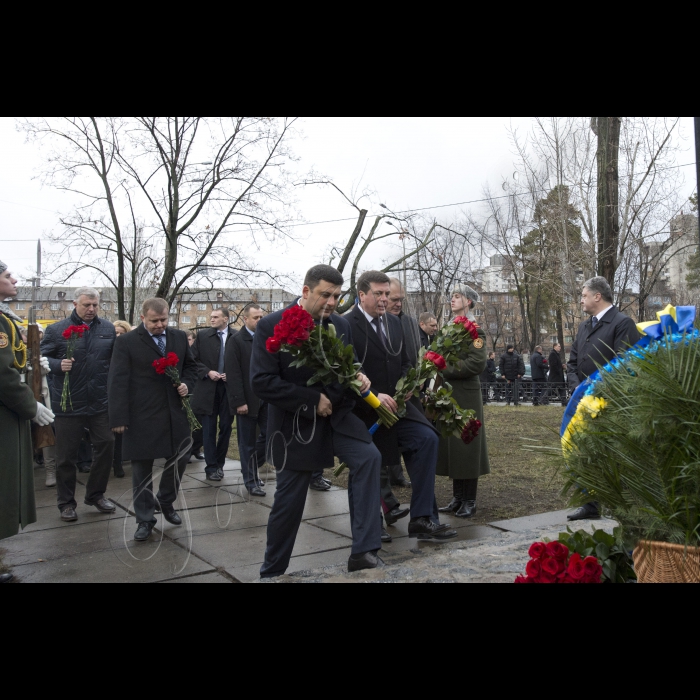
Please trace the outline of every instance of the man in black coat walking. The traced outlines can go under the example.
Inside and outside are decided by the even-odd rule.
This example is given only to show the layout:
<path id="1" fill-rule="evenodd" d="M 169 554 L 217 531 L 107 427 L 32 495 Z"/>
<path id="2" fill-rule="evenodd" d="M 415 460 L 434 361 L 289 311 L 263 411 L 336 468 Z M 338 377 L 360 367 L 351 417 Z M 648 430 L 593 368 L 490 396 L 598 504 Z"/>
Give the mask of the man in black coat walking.
<path id="1" fill-rule="evenodd" d="M 94 507 L 100 512 L 109 514 L 115 511 L 115 506 L 105 498 L 114 456 L 114 436 L 109 427 L 107 383 L 116 333 L 113 323 L 99 317 L 100 296 L 98 291 L 91 288 L 81 288 L 76 291 L 73 312 L 70 318 L 48 327 L 41 345 L 41 354 L 48 359 L 51 370 L 51 389 L 52 409 L 56 416 L 56 471 L 58 506 L 63 522 L 74 522 L 78 520 L 75 496 L 79 455 L 86 429 L 93 447 L 92 462 L 86 492 L 85 505 Z M 86 325 L 90 328 L 76 344 L 73 360 L 66 360 L 67 342 L 62 335 L 69 327 Z M 70 400 L 65 411 L 61 409 L 63 386 L 69 375 Z"/>
<path id="2" fill-rule="evenodd" d="M 138 526 L 134 541 L 143 542 L 148 540 L 155 525 L 156 500 L 166 521 L 178 527 L 182 522 L 174 507 L 192 447 L 191 429 L 182 402 L 197 379 L 197 365 L 194 359 L 185 333 L 168 327 L 169 319 L 169 306 L 164 299 L 149 299 L 143 304 L 142 323 L 135 331 L 117 338 L 109 378 L 109 410 L 110 424 L 114 433 L 123 435 L 123 458 L 132 462 L 134 497 L 133 505 Z M 171 379 L 156 372 L 153 363 L 172 352 L 179 358 L 177 367 L 182 385 L 175 387 Z M 168 459 L 160 484 L 160 491 L 154 500 L 152 481 L 153 466 L 156 459 Z"/>
<path id="3" fill-rule="evenodd" d="M 379 399 L 387 409 L 394 413 L 399 409 L 394 398 L 398 381 L 406 376 L 413 366 L 407 352 L 401 321 L 387 312 L 390 293 L 389 278 L 383 273 L 374 271 L 363 274 L 357 283 L 359 303 L 349 315 L 356 351 Z M 390 430 L 382 426 L 375 435 L 375 443 L 379 449 L 385 466 L 399 463 L 402 452 L 412 484 L 413 490 L 410 512 L 409 537 L 442 542 L 456 537 L 458 533 L 440 524 L 435 492 L 435 482 L 439 445 L 439 434 L 420 410 L 408 401 L 406 415 Z M 364 403 L 358 403 L 355 412 L 370 429 L 377 421 L 376 412 Z M 386 502 L 386 484 L 384 484 L 385 517 L 389 525 L 408 514 L 390 508 L 395 504 Z"/>
<path id="4" fill-rule="evenodd" d="M 500 362 L 500 369 L 502 377 L 506 380 L 507 384 L 506 391 L 506 402 L 509 407 L 514 396 L 515 406 L 519 406 L 520 396 L 519 382 L 525 374 L 525 367 L 523 357 L 516 353 L 513 345 L 508 345 L 506 353 L 502 355 Z"/>
<path id="5" fill-rule="evenodd" d="M 332 469 L 336 457 L 349 465 L 350 477 L 348 494 L 353 538 L 352 554 L 348 566 L 351 572 L 376 568 L 383 565 L 377 553 L 381 549 L 380 506 L 380 479 L 381 457 L 364 424 L 353 413 L 355 396 L 339 384 L 307 386 L 315 372 L 306 368 L 292 368 L 292 354 L 283 352 L 272 354 L 266 348 L 267 340 L 274 335 L 275 326 L 281 321 L 284 312 L 278 312 L 262 319 L 255 334 L 251 364 L 252 388 L 256 396 L 269 404 L 268 439 L 268 454 L 277 471 L 277 489 L 268 527 L 268 544 L 260 577 L 267 579 L 282 576 L 288 568 L 302 519 L 312 475 L 318 469 Z M 350 325 L 343 317 L 333 314 L 339 301 L 344 280 L 340 273 L 332 267 L 319 264 L 307 273 L 301 298 L 296 302 L 310 314 L 318 324 L 334 324 L 337 335 L 348 345 L 352 344 Z M 370 387 L 369 379 L 360 374 L 364 394 Z"/>
<path id="6" fill-rule="evenodd" d="M 252 390 L 251 381 L 251 361 L 254 337 L 259 323 L 264 317 L 263 309 L 258 304 L 250 304 L 243 312 L 244 326 L 229 343 L 226 350 L 225 370 L 231 414 L 237 416 L 237 434 L 242 470 L 245 486 L 251 496 L 262 498 L 266 496 L 259 474 L 259 469 L 266 463 L 266 455 L 268 411 L 266 403 L 259 400 Z"/>
<path id="7" fill-rule="evenodd" d="M 641 336 L 634 321 L 615 307 L 612 289 L 604 277 L 595 277 L 584 284 L 582 296 L 583 311 L 592 318 L 581 326 L 572 350 L 568 367 L 568 378 L 570 387 L 573 391 L 583 382 L 597 371 L 600 366 L 604 366 L 639 342 Z M 598 503 L 591 503 L 580 508 L 568 518 L 573 521 L 600 518 Z"/>
<path id="8" fill-rule="evenodd" d="M 549 401 L 547 385 L 548 361 L 543 357 L 543 346 L 537 346 L 531 358 L 531 362 L 533 386 L 533 406 L 548 405 Z"/>
<path id="9" fill-rule="evenodd" d="M 557 397 L 564 407 L 568 406 L 567 397 L 566 384 L 564 374 L 564 365 L 562 359 L 562 346 L 558 344 L 554 346 L 552 353 L 549 355 L 549 362 L 550 372 L 549 376 L 550 394 Z"/>
<path id="10" fill-rule="evenodd" d="M 211 328 L 198 334 L 192 348 L 192 353 L 198 367 L 198 380 L 193 392 L 192 408 L 202 423 L 202 428 L 207 481 L 220 482 L 224 477 L 224 468 L 231 439 L 233 420 L 226 388 L 227 378 L 225 370 L 225 362 L 226 348 L 235 334 L 229 329 L 230 315 L 228 310 L 218 309 L 211 313 Z"/>

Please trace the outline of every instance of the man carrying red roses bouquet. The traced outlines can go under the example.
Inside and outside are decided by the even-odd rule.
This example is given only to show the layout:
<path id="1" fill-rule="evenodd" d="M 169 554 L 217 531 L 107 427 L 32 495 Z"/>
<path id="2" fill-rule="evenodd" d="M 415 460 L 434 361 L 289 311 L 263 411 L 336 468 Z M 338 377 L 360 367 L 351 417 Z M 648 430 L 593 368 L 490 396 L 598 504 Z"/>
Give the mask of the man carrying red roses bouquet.
<path id="1" fill-rule="evenodd" d="M 123 459 L 131 461 L 134 492 L 133 506 L 138 526 L 135 542 L 147 542 L 157 522 L 155 515 L 157 505 L 169 524 L 180 526 L 183 522 L 174 507 L 189 457 L 192 443 L 186 400 L 190 387 L 194 387 L 198 377 L 198 370 L 185 332 L 169 328 L 169 305 L 165 300 L 156 298 L 143 302 L 142 323 L 135 331 L 119 337 L 115 345 L 109 379 L 109 406 L 110 424 L 114 433 L 123 435 Z M 158 494 L 154 496 L 152 483 L 154 462 L 159 459 L 167 459 Z M 163 364 L 161 375 L 153 365 L 161 359 Z"/>
<path id="2" fill-rule="evenodd" d="M 379 477 L 381 458 L 366 427 L 353 413 L 356 402 L 360 402 L 357 394 L 337 383 L 308 385 L 315 375 L 314 370 L 304 366 L 295 366 L 295 357 L 274 342 L 275 330 L 285 317 L 288 326 L 278 329 L 277 336 L 287 339 L 295 333 L 299 342 L 305 342 L 317 324 L 334 327 L 336 335 L 348 346 L 352 345 L 351 327 L 345 319 L 333 313 L 338 305 L 344 280 L 341 274 L 332 267 L 321 265 L 311 269 L 307 274 L 300 299 L 289 309 L 272 314 L 260 321 L 255 335 L 251 363 L 252 388 L 256 396 L 269 404 L 267 459 L 277 468 L 277 489 L 268 527 L 268 541 L 261 578 L 270 579 L 283 575 L 287 570 L 300 526 L 313 473 L 320 469 L 332 469 L 336 457 L 348 464 L 350 471 L 349 497 L 353 540 L 352 554 L 348 567 L 350 572 L 376 568 L 382 565 L 377 553 L 381 548 Z M 358 374 L 363 394 L 370 389 L 370 383 L 364 375 Z M 294 308 L 299 306 L 300 310 L 295 316 Z"/>

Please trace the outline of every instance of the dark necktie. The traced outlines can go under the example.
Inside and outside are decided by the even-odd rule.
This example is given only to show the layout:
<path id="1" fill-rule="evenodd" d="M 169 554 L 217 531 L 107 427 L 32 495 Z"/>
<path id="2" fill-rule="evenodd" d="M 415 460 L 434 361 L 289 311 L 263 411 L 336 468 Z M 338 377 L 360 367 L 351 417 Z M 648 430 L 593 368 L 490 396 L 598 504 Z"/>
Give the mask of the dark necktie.
<path id="1" fill-rule="evenodd" d="M 383 324 L 381 318 L 375 318 L 372 322 L 376 329 L 381 341 L 385 348 L 387 347 L 387 339 L 384 330 Z"/>
<path id="2" fill-rule="evenodd" d="M 166 341 L 165 335 L 159 335 L 161 336 L 156 336 L 156 339 L 161 355 L 165 355 Z"/>
<path id="3" fill-rule="evenodd" d="M 225 366 L 225 332 L 221 330 L 218 334 L 221 343 L 219 361 L 218 369 L 218 373 L 222 375 L 224 374 Z"/>
<path id="4" fill-rule="evenodd" d="M 595 330 L 600 322 L 599 323 L 599 319 L 597 317 L 593 317 L 592 320 L 592 329 Z"/>

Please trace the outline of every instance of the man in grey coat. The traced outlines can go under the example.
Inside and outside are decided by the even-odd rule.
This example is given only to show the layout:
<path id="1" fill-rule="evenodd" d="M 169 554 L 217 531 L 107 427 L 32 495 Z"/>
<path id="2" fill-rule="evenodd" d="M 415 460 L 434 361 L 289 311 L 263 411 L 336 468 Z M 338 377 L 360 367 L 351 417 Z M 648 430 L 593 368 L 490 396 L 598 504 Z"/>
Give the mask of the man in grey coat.
<path id="1" fill-rule="evenodd" d="M 575 342 L 572 348 L 568 369 L 569 386 L 574 390 L 601 367 L 609 363 L 617 356 L 625 352 L 639 341 L 641 336 L 634 321 L 615 307 L 612 289 L 604 277 L 596 277 L 585 283 L 582 294 L 582 304 L 584 312 L 592 318 L 581 325 Z M 569 521 L 575 521 L 600 518 L 598 503 L 591 503 L 580 508 L 569 517 Z"/>

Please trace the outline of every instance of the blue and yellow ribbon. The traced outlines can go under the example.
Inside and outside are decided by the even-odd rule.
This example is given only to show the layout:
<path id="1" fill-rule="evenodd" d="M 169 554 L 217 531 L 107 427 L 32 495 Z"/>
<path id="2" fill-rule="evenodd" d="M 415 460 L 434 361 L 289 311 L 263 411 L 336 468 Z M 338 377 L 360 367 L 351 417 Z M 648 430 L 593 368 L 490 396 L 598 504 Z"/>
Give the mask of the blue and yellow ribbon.
<path id="1" fill-rule="evenodd" d="M 576 389 L 567 407 L 562 424 L 561 433 L 565 452 L 574 428 L 583 422 L 583 413 L 588 413 L 596 417 L 590 409 L 590 400 L 583 401 L 585 397 L 594 397 L 596 383 L 600 381 L 602 372 L 611 372 L 624 363 L 630 356 L 641 356 L 640 350 L 645 349 L 655 342 L 681 342 L 689 336 L 700 337 L 700 333 L 694 329 L 697 311 L 695 307 L 675 307 L 670 305 L 656 315 L 659 320 L 636 325 L 642 336 L 641 340 L 626 353 L 614 359 L 604 367 L 592 375 Z"/>

